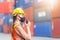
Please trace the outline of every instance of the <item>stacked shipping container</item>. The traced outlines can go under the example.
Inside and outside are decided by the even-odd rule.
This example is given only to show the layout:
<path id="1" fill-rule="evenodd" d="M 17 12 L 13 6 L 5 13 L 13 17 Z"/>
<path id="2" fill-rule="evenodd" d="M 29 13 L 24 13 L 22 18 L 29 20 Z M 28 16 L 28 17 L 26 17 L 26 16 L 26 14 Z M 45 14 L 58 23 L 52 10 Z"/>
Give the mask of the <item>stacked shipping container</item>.
<path id="1" fill-rule="evenodd" d="M 0 22 L 1 20 L 0 25 L 1 23 L 0 28 L 0 32 L 9 33 L 11 32 L 11 27 L 12 21 L 12 17 L 11 13 L 14 6 L 14 0 L 0 0 Z"/>
<path id="2" fill-rule="evenodd" d="M 52 18 L 51 19 L 53 27 L 52 32 L 52 37 L 59 37 L 60 39 L 60 30 L 59 32 L 60 28 L 60 0 L 57 0 L 56 6 L 55 6 L 54 10 L 51 11 L 51 14 Z"/>
<path id="3" fill-rule="evenodd" d="M 59 32 L 60 28 L 59 30 L 60 26 L 59 23 L 60 25 L 60 8 L 58 7 L 60 7 L 59 3 L 60 5 L 60 0 L 54 0 L 55 2 L 54 8 L 52 10 L 51 7 L 50 8 L 47 4 L 43 3 L 46 1 L 40 0 L 42 1 L 36 0 L 34 0 L 34 11 L 35 9 L 34 16 L 34 20 L 35 18 L 34 23 L 35 21 L 34 34 L 37 36 L 45 36 L 56 37 L 60 37 L 60 30 Z M 47 0 L 47 2 L 48 2 L 48 1 Z M 37 5 L 37 6 L 36 7 L 36 5 Z M 38 9 L 38 10 L 37 11 L 37 9 Z M 48 26 L 48 27 L 47 28 L 47 26 Z M 37 31 L 38 30 L 40 31 Z"/>
<path id="4" fill-rule="evenodd" d="M 39 0 L 34 0 L 34 35 L 37 36 L 42 36 L 51 37 L 51 25 L 52 27 L 51 22 L 51 11 L 47 8 L 45 3 L 43 2 L 45 1 L 40 1 L 39 3 Z M 36 5 L 37 5 L 37 6 L 36 7 Z"/>
<path id="5" fill-rule="evenodd" d="M 30 30 L 31 28 L 31 34 L 36 36 L 40 36 L 53 37 L 60 37 L 60 30 L 59 32 L 60 28 L 59 30 L 60 26 L 59 23 L 60 25 L 60 8 L 58 7 L 60 7 L 59 3 L 60 5 L 60 0 L 56 0 L 56 4 L 54 9 L 53 10 L 48 7 L 43 0 L 39 1 L 40 0 L 0 0 L 0 22 L 1 20 L 0 25 L 0 32 L 9 33 L 10 33 L 12 24 L 13 22 L 11 13 L 12 9 L 19 7 L 22 7 L 24 10 L 26 17 L 25 15 L 26 19 L 30 20 L 31 24 Z M 26 31 L 25 27 L 24 28 Z M 34 17 L 34 18 L 33 19 L 33 17 Z"/>

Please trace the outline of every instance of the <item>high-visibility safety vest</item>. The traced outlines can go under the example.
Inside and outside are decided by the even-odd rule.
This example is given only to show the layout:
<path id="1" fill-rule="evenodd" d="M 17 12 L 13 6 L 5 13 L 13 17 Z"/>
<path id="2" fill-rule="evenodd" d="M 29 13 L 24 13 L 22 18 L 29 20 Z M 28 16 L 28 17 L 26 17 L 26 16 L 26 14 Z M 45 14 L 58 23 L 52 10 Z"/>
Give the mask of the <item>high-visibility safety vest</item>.
<path id="1" fill-rule="evenodd" d="M 12 40 L 16 40 L 16 33 L 15 28 L 18 28 L 16 27 L 20 25 L 18 24 L 14 24 L 12 28 Z M 24 40 L 26 40 L 24 38 L 18 35 L 18 36 Z M 24 27 L 25 27 L 25 26 L 24 25 Z M 23 27 L 23 29 L 24 29 L 24 28 Z"/>
<path id="2" fill-rule="evenodd" d="M 16 40 L 15 32 L 15 28 L 19 25 L 17 24 L 13 24 L 12 31 L 12 40 Z"/>

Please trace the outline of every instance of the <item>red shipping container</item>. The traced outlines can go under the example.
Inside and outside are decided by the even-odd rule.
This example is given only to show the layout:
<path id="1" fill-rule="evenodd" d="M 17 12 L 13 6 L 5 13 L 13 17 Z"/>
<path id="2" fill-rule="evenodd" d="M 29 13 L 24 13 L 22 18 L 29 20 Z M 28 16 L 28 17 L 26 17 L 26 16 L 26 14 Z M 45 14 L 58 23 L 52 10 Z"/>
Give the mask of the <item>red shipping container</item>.
<path id="1" fill-rule="evenodd" d="M 60 18 L 55 18 L 57 19 L 52 19 L 52 37 L 60 37 Z"/>
<path id="2" fill-rule="evenodd" d="M 34 34 L 34 24 L 35 23 L 31 22 L 30 30 L 32 37 Z M 23 27 L 27 34 L 27 29 L 25 24 L 24 27 Z"/>
<path id="3" fill-rule="evenodd" d="M 12 11 L 13 3 L 11 2 L 0 2 L 0 13 L 10 13 Z"/>
<path id="4" fill-rule="evenodd" d="M 60 0 L 55 0 L 57 1 L 55 5 L 53 10 L 51 10 L 51 16 L 54 17 L 60 17 Z"/>
<path id="5" fill-rule="evenodd" d="M 24 8 L 25 16 L 25 17 L 31 21 L 33 21 L 33 12 L 34 14 L 33 6 L 32 6 L 30 7 L 29 7 L 25 9 Z"/>
<path id="6" fill-rule="evenodd" d="M 9 25 L 5 24 L 3 26 L 3 32 L 6 33 L 10 33 L 11 31 L 11 27 Z"/>

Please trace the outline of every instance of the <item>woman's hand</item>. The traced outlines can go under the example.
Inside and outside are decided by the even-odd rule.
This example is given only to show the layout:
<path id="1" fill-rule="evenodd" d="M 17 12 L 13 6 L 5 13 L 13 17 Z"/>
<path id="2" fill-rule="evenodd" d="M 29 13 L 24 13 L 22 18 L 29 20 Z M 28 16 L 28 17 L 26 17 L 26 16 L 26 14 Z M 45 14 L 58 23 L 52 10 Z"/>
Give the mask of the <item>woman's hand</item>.
<path id="1" fill-rule="evenodd" d="M 25 23 L 27 27 L 30 27 L 31 23 L 29 20 L 28 23 Z"/>

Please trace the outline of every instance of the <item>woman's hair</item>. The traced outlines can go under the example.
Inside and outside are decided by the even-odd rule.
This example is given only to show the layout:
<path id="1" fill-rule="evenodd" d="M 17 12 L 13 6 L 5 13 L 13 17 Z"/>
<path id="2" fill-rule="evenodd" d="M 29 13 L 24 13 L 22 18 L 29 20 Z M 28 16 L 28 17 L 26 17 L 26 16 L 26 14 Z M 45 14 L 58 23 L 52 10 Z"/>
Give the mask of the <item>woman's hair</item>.
<path id="1" fill-rule="evenodd" d="M 13 16 L 13 24 L 15 22 L 16 18 L 16 16 Z"/>
<path id="2" fill-rule="evenodd" d="M 14 23 L 16 19 L 16 16 L 13 16 L 13 25 L 11 26 L 14 26 Z M 14 27 L 11 28 L 14 29 Z"/>

